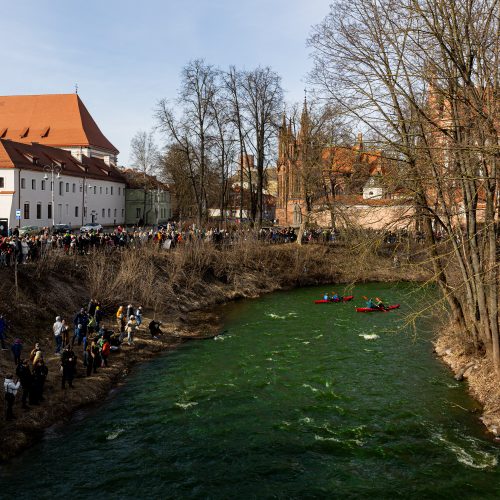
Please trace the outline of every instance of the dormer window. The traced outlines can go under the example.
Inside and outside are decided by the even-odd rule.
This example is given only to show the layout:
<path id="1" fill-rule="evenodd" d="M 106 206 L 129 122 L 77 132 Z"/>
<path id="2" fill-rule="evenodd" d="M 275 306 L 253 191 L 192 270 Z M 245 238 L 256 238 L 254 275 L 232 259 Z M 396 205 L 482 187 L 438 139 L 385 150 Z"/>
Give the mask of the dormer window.
<path id="1" fill-rule="evenodd" d="M 7 134 L 8 128 L 6 127 L 0 130 L 0 138 L 5 138 Z"/>
<path id="2" fill-rule="evenodd" d="M 26 138 L 28 136 L 29 132 L 29 127 L 25 127 L 22 131 L 20 135 L 21 138 Z"/>
<path id="3" fill-rule="evenodd" d="M 48 137 L 50 129 L 50 126 L 47 126 L 43 128 L 41 133 L 40 136 L 41 137 L 43 138 Z"/>

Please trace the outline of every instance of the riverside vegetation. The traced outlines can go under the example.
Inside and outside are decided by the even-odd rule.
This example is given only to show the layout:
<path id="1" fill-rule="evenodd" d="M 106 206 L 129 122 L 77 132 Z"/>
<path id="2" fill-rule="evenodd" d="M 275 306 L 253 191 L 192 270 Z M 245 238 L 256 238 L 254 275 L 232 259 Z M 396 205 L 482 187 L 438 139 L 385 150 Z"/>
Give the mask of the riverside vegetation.
<path id="1" fill-rule="evenodd" d="M 54 253 L 35 263 L 19 266 L 16 286 L 13 268 L 1 270 L 0 304 L 10 323 L 9 341 L 21 337 L 27 353 L 35 342 L 40 342 L 49 367 L 47 386 L 48 403 L 24 413 L 18 412 L 18 419 L 12 423 L 3 422 L 2 445 L 0 458 L 5 459 L 32 443 L 43 429 L 70 416 L 80 406 L 102 400 L 114 383 L 126 375 L 132 363 L 149 358 L 156 353 L 174 347 L 188 338 L 203 338 L 217 334 L 217 319 L 213 314 L 204 312 L 213 305 L 240 298 L 249 298 L 280 289 L 328 283 L 354 283 L 361 280 L 370 281 L 426 280 L 425 268 L 416 268 L 411 262 L 395 270 L 391 251 L 381 246 L 364 248 L 353 234 L 348 245 L 341 243 L 333 245 L 270 245 L 251 240 L 221 247 L 199 242 L 166 253 L 153 245 L 109 255 L 97 251 L 90 256 L 70 256 Z M 140 334 L 134 347 L 112 354 L 109 368 L 88 379 L 76 379 L 77 390 L 68 393 L 59 389 L 59 357 L 47 355 L 53 352 L 52 324 L 56 315 L 71 317 L 92 297 L 100 301 L 105 311 L 105 324 L 113 329 L 115 306 L 122 303 L 142 304 L 145 309 L 145 322 L 152 318 L 162 320 L 165 334 L 159 341 Z M 9 353 L 5 350 L 0 359 L 1 372 L 13 371 L 13 363 Z"/>

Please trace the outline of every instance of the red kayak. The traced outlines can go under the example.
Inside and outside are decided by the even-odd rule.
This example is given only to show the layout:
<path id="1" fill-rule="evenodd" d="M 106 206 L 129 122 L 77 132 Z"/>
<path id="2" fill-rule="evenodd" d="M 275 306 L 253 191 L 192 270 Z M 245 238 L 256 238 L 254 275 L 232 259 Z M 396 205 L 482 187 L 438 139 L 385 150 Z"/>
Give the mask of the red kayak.
<path id="1" fill-rule="evenodd" d="M 346 297 L 342 297 L 337 300 L 331 300 L 333 299 L 327 300 L 323 300 L 325 299 L 319 300 L 315 300 L 314 303 L 317 304 L 330 303 L 347 302 L 353 300 L 354 296 L 344 296 Z"/>
<path id="2" fill-rule="evenodd" d="M 366 307 L 362 308 L 356 308 L 357 313 L 358 312 L 383 312 L 395 309 L 398 309 L 400 306 L 400 304 L 394 304 L 396 305 L 391 305 L 386 307 L 385 309 L 383 308 L 370 308 Z"/>

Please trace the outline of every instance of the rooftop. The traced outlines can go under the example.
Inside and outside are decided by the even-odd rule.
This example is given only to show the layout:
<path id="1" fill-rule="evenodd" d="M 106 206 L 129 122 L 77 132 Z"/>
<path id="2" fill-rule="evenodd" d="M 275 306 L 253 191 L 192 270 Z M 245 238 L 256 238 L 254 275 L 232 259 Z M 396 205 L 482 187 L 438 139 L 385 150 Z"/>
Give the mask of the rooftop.
<path id="1" fill-rule="evenodd" d="M 0 139 L 0 169 L 5 168 L 17 168 L 35 171 L 43 171 L 45 165 L 56 165 L 61 168 L 61 174 L 66 175 L 119 182 L 125 182 L 121 173 L 113 166 L 107 165 L 105 161 L 99 158 L 92 157 L 92 159 L 82 154 L 82 161 L 78 160 L 68 151 L 35 143 L 31 144 L 26 144 L 4 139 Z"/>
<path id="2" fill-rule="evenodd" d="M 117 155 L 118 151 L 102 133 L 80 98 L 77 94 L 48 94 L 46 95 L 32 95 L 0 96 L 0 139 L 10 139 L 17 142 L 30 143 L 36 142 L 44 145 L 58 147 L 92 147 Z"/>

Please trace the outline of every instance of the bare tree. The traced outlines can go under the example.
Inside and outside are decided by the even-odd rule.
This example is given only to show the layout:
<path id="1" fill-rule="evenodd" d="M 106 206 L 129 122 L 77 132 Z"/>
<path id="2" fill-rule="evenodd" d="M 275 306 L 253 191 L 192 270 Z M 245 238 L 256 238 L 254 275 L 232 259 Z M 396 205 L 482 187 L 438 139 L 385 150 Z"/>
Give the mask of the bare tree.
<path id="1" fill-rule="evenodd" d="M 310 43 L 314 50 L 315 64 L 313 79 L 325 96 L 377 134 L 385 148 L 393 152 L 401 167 L 399 182 L 413 197 L 420 223 L 425 230 L 436 278 L 458 326 L 463 333 L 465 343 L 472 342 L 477 351 L 484 346 L 493 359 L 495 368 L 500 374 L 500 354 L 498 334 L 498 269 L 495 228 L 498 217 L 499 101 L 499 56 L 500 52 L 498 0 L 410 0 L 403 2 L 392 0 L 355 0 L 348 2 L 341 0 L 333 5 L 325 20 L 314 28 Z M 441 233 L 447 237 L 445 243 L 438 241 Z"/>
<path id="2" fill-rule="evenodd" d="M 171 143 L 175 145 L 178 152 L 183 152 L 188 169 L 188 175 L 196 201 L 197 209 L 197 217 L 199 225 L 206 220 L 208 213 L 207 187 L 206 183 L 209 171 L 209 152 L 211 128 L 213 124 L 213 104 L 217 89 L 217 70 L 212 66 L 207 64 L 202 60 L 193 60 L 182 71 L 182 85 L 179 97 L 177 101 L 182 108 L 182 116 L 178 119 L 165 99 L 160 101 L 157 108 L 156 115 L 159 126 L 166 134 Z"/>
<path id="3" fill-rule="evenodd" d="M 255 156 L 257 177 L 256 184 L 256 210 L 255 219 L 258 225 L 262 225 L 263 211 L 263 190 L 265 169 L 269 158 L 274 152 L 280 113 L 283 108 L 283 93 L 280 76 L 269 67 L 263 68 L 259 67 L 251 71 L 243 72 L 240 79 L 241 90 L 239 102 L 239 108 L 243 113 L 243 126 L 250 152 Z M 249 172 L 249 184 L 251 185 L 251 172 Z"/>
<path id="4" fill-rule="evenodd" d="M 148 177 L 154 175 L 158 172 L 160 161 L 160 154 L 154 138 L 154 131 L 148 133 L 143 131 L 138 131 L 131 141 L 131 162 L 134 168 L 141 174 L 143 181 L 143 206 L 142 219 L 146 224 L 146 213 L 148 194 L 148 188 L 151 184 Z"/>

